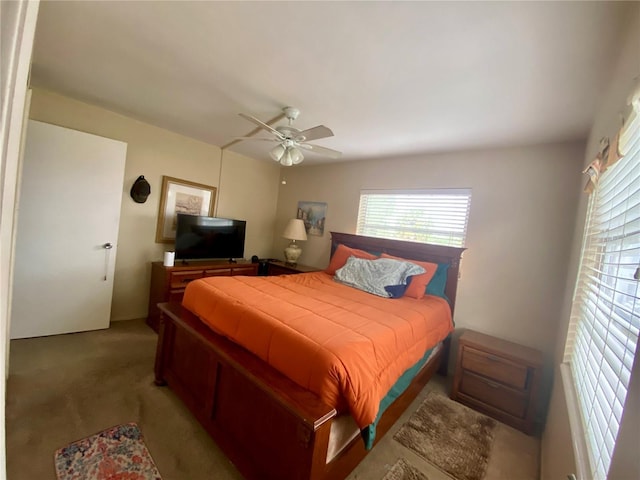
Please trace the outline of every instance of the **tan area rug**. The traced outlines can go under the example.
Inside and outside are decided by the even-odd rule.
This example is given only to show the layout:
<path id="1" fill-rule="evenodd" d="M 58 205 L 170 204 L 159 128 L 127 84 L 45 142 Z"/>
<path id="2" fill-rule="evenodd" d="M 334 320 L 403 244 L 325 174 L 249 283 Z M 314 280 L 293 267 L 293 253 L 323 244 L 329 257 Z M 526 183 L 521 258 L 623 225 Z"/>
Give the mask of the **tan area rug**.
<path id="1" fill-rule="evenodd" d="M 382 480 L 428 480 L 428 477 L 414 467 L 402 458 L 399 458 L 391 468 L 388 473 L 384 476 Z"/>
<path id="2" fill-rule="evenodd" d="M 430 393 L 419 408 L 394 436 L 394 439 L 440 469 L 458 480 L 482 480 L 486 471 L 493 441 L 496 421 L 442 395 Z"/>

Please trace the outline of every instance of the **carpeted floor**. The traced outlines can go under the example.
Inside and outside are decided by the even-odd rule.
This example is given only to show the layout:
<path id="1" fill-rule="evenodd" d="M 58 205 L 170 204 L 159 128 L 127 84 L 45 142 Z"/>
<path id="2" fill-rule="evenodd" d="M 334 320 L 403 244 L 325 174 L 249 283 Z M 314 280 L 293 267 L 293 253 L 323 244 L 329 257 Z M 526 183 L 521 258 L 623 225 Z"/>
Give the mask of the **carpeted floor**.
<path id="1" fill-rule="evenodd" d="M 55 479 L 53 455 L 56 450 L 74 441 L 118 424 L 136 422 L 144 435 L 145 442 L 164 480 L 236 480 L 242 478 L 188 411 L 168 388 L 156 387 L 153 383 L 153 365 L 157 335 L 142 321 L 114 322 L 109 330 L 12 341 L 10 348 L 10 373 L 7 389 L 6 421 L 7 435 L 7 467 L 9 480 Z M 349 480 L 382 480 L 400 458 L 407 462 L 407 471 L 419 471 L 430 480 L 452 480 L 449 476 L 394 440 L 393 436 L 420 405 L 430 390 L 447 391 L 446 381 L 437 376 L 417 398 L 410 408 L 360 465 L 349 476 Z M 499 423 L 496 428 L 492 451 L 484 480 L 533 480 L 538 478 L 539 441 Z"/>

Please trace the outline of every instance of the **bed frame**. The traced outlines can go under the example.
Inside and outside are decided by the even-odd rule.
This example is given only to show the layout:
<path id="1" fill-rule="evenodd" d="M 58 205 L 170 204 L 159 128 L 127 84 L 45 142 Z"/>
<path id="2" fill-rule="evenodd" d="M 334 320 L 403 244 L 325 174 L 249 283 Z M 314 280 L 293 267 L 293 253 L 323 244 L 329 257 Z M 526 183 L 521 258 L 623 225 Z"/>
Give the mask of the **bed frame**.
<path id="1" fill-rule="evenodd" d="M 243 475 L 248 479 L 307 480 L 344 479 L 367 454 L 359 435 L 328 464 L 326 458 L 331 424 L 336 415 L 335 409 L 325 404 L 313 393 L 299 386 L 254 355 L 208 328 L 193 314 L 176 303 L 159 304 L 161 312 L 155 367 L 155 381 L 157 385 L 169 385 Z M 385 253 L 410 259 L 450 264 L 445 292 L 454 310 L 460 257 L 465 249 L 375 238 L 332 232 L 331 254 L 339 243 L 378 254 Z M 388 407 L 377 425 L 376 443 L 380 440 L 422 389 L 441 364 L 445 364 L 448 357 L 448 339 L 414 379 L 409 388 Z"/>

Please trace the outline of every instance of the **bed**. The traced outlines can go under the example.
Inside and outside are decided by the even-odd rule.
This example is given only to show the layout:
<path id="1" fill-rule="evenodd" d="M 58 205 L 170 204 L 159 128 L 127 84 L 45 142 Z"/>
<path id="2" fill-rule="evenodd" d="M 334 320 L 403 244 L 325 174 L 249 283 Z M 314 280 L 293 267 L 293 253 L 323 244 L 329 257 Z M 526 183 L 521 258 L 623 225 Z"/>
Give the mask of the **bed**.
<path id="1" fill-rule="evenodd" d="M 305 384 L 291 372 L 284 373 L 287 365 L 280 365 L 252 344 L 252 336 L 233 335 L 241 325 L 246 330 L 248 311 L 263 303 L 260 289 L 267 279 L 245 277 L 234 280 L 239 286 L 239 297 L 225 300 L 240 306 L 240 311 L 223 309 L 224 303 L 208 312 L 205 303 L 198 304 L 185 296 L 185 302 L 191 310 L 174 303 L 160 304 L 161 316 L 155 370 L 156 384 L 169 386 L 185 404 L 245 477 L 260 479 L 317 479 L 344 478 L 368 453 L 366 442 L 359 434 L 370 415 L 349 414 L 351 404 L 337 400 L 317 385 Z M 460 257 L 464 249 L 382 239 L 332 232 L 332 256 L 339 245 L 362 250 L 378 255 L 383 254 L 419 261 L 431 262 L 448 266 L 444 290 L 452 315 L 455 302 Z M 412 375 L 392 402 L 388 399 L 383 413 L 376 417 L 369 445 L 377 443 L 428 381 L 438 368 L 446 371 L 449 343 L 448 338 L 422 351 L 423 358 L 413 366 Z M 303 292 L 331 287 L 322 273 L 294 276 Z M 292 284 L 272 278 L 268 288 L 281 289 Z M 211 289 L 227 287 L 229 280 L 211 282 Z M 439 306 L 443 301 L 427 295 L 424 302 Z M 221 331 L 228 319 L 236 330 Z M 243 292 L 252 292 L 256 298 L 242 297 Z M 207 287 L 204 281 L 188 290 Z M 324 281 L 323 286 L 316 287 L 311 282 Z M 229 339 L 248 343 L 245 347 Z M 294 358 L 290 363 L 307 363 Z M 264 327 L 258 326 L 253 329 L 260 332 Z M 216 294 L 221 297 L 227 294 L 223 291 Z"/>

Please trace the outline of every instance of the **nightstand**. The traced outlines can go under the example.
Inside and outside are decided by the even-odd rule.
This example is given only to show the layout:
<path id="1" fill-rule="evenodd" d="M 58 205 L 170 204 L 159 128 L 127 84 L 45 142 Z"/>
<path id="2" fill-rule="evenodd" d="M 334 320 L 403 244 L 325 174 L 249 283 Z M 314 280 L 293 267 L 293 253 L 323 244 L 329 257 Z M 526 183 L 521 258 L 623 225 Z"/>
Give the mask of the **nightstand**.
<path id="1" fill-rule="evenodd" d="M 268 263 L 268 276 L 291 274 L 305 273 L 319 271 L 320 269 L 316 267 L 313 267 L 300 264 L 291 265 L 279 260 L 270 260 Z"/>
<path id="2" fill-rule="evenodd" d="M 537 411 L 539 387 L 543 362 L 542 353 L 536 350 L 474 331 L 467 330 L 460 336 L 457 361 L 451 398 L 529 434 L 534 434 L 534 422 Z"/>

